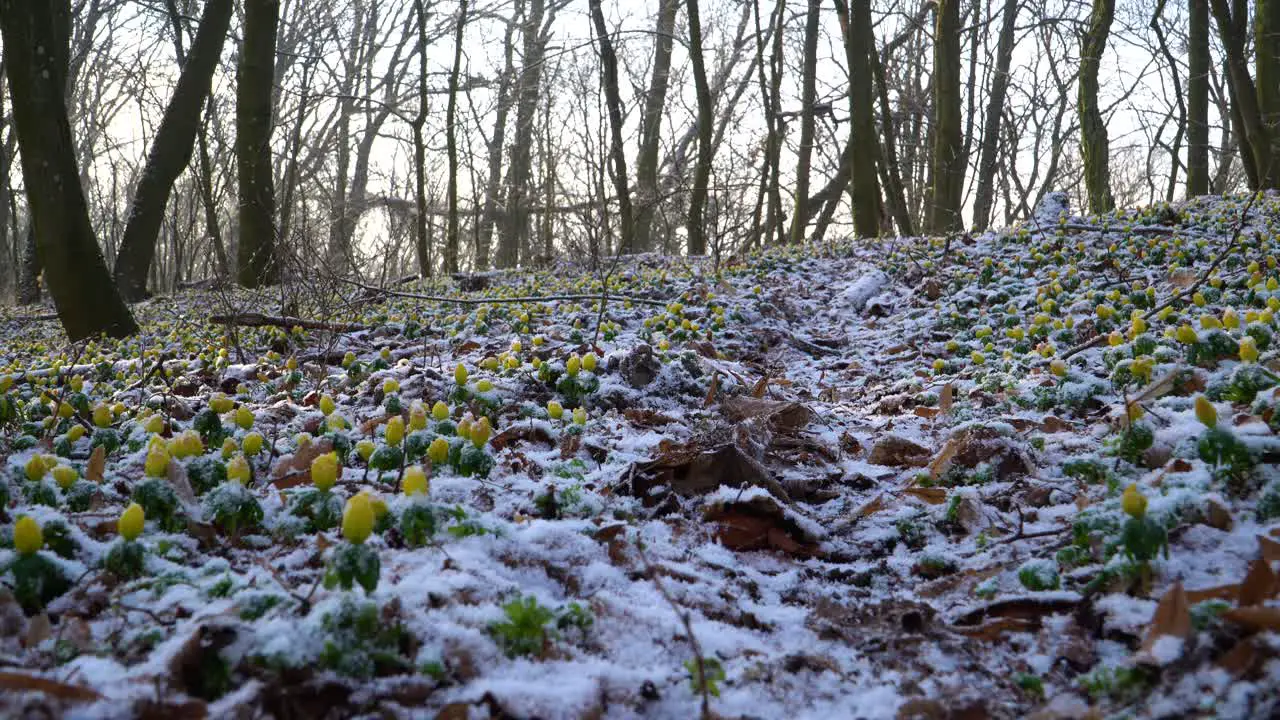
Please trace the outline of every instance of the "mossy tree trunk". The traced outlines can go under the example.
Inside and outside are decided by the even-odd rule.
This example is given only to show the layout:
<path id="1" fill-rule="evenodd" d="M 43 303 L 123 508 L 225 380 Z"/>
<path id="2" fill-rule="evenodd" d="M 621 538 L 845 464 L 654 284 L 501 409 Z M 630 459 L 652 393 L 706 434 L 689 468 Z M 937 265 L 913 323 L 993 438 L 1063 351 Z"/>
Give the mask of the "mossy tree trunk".
<path id="1" fill-rule="evenodd" d="M 659 198 L 658 171 L 658 157 L 663 115 L 670 82 L 671 59 L 674 43 L 675 22 L 680 5 L 679 0 L 660 0 L 656 24 L 652 73 L 641 120 L 641 140 L 636 173 L 638 195 L 635 211 L 634 248 L 623 248 L 623 252 L 644 253 L 652 250 L 652 222 Z"/>
<path id="2" fill-rule="evenodd" d="M 276 251 L 275 204 L 270 140 L 273 119 L 272 98 L 275 69 L 276 38 L 279 19 L 280 0 L 248 0 L 245 4 L 237 83 L 236 131 L 235 147 L 238 166 L 239 212 L 239 240 L 237 256 L 237 279 L 240 284 L 250 288 L 275 284 L 279 279 L 279 263 Z"/>
<path id="3" fill-rule="evenodd" d="M 713 104 L 704 62 L 702 33 L 698 0 L 688 0 L 686 5 L 688 18 L 690 45 L 689 49 L 694 77 L 697 104 L 698 156 L 690 198 L 686 225 L 688 237 L 688 255 L 703 255 L 707 252 L 706 234 L 704 224 L 704 211 L 707 201 L 712 161 L 713 123 Z M 809 115 L 812 124 L 812 111 Z"/>
<path id="4" fill-rule="evenodd" d="M 977 186 L 975 193 L 973 227 L 982 231 L 990 226 L 994 199 L 994 183 L 997 167 L 1002 121 L 1009 83 L 1009 74 L 1015 42 L 1016 21 L 1020 4 L 1017 0 L 1005 0 L 989 99 L 987 106 L 979 152 Z"/>
<path id="5" fill-rule="evenodd" d="M 849 75 L 850 134 L 848 148 L 850 164 L 850 197 L 853 211 L 854 229 L 857 235 L 863 237 L 877 237 L 880 229 L 881 202 L 876 163 L 878 155 L 878 138 L 875 125 L 874 82 L 870 58 L 871 28 L 870 0 L 834 0 L 844 42 Z"/>
<path id="6" fill-rule="evenodd" d="M 1217 23 L 1226 61 L 1226 73 L 1231 101 L 1232 123 L 1235 128 L 1241 157 L 1252 189 L 1275 187 L 1279 168 L 1273 168 L 1270 133 L 1263 120 L 1258 90 L 1250 73 L 1246 50 L 1248 35 L 1248 5 L 1242 0 L 1234 0 L 1230 6 L 1227 0 L 1210 0 L 1210 8 Z M 1275 0 L 1262 0 L 1274 6 Z"/>
<path id="7" fill-rule="evenodd" d="M 233 11 L 233 0 L 208 0 L 190 52 L 185 59 L 179 58 L 182 67 L 176 87 L 153 139 L 147 163 L 137 183 L 122 241 L 115 261 L 114 276 L 121 293 L 127 300 L 142 300 L 146 295 L 146 279 L 155 255 L 156 240 L 173 185 L 190 161 L 202 121 L 201 115 L 221 53 Z M 173 29 L 180 34 L 180 26 Z"/>
<path id="8" fill-rule="evenodd" d="M 1260 116 L 1269 142 L 1269 150 L 1266 155 L 1267 163 L 1258 165 L 1265 170 L 1259 174 L 1268 189 L 1280 189 L 1280 0 L 1257 0 L 1255 7 L 1255 63 L 1257 78 L 1257 93 Z"/>
<path id="9" fill-rule="evenodd" d="M 38 253 L 47 286 L 67 336 L 75 342 L 101 333 L 121 338 L 137 331 L 136 323 L 113 282 L 93 232 L 75 158 L 72 134 L 63 94 L 68 70 L 71 9 L 67 0 L 52 0 L 32 3 L 21 0 L 0 0 L 0 33 L 3 39 L 3 56 L 13 102 L 13 116 Z"/>
<path id="10" fill-rule="evenodd" d="M 447 198 L 448 210 L 445 245 L 443 256 L 443 273 L 451 275 L 459 270 L 459 255 L 458 180 L 459 166 L 455 123 L 456 119 L 459 78 L 462 60 L 462 44 L 468 11 L 468 0 L 460 0 L 454 39 L 455 47 L 449 87 L 449 98 L 446 113 L 446 139 L 449 175 L 447 189 Z"/>
<path id="11" fill-rule="evenodd" d="M 807 220 L 810 216 L 808 210 L 811 167 L 816 125 L 816 72 L 821 0 L 808 0 L 803 45 L 801 104 L 800 114 L 801 126 L 796 170 L 794 210 L 788 239 L 793 245 L 804 240 Z"/>
<path id="12" fill-rule="evenodd" d="M 961 230 L 963 226 L 961 211 L 966 162 L 963 143 L 961 77 L 960 0 L 939 0 L 937 5 L 933 55 L 933 92 L 934 112 L 932 134 L 932 148 L 931 187 L 926 232 L 940 234 Z"/>
<path id="13" fill-rule="evenodd" d="M 1209 133 L 1208 120 L 1210 57 L 1208 0 L 1188 0 L 1189 20 L 1187 127 L 1188 147 L 1186 185 L 1186 196 L 1191 197 L 1207 194 L 1209 190 Z"/>
<path id="14" fill-rule="evenodd" d="M 1114 15 L 1115 0 L 1095 0 L 1081 43 L 1081 61 L 1078 90 L 1078 108 L 1081 133 L 1081 151 L 1084 170 L 1084 179 L 1090 212 L 1103 214 L 1115 208 L 1110 185 L 1109 154 L 1109 141 L 1106 125 L 1099 106 L 1099 70 Z"/>

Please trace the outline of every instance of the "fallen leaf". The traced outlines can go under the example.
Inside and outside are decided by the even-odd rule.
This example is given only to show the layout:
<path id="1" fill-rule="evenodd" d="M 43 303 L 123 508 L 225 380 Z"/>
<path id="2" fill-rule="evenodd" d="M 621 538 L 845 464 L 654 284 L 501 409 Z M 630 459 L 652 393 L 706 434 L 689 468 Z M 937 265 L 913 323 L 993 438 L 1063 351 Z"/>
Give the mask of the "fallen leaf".
<path id="1" fill-rule="evenodd" d="M 1257 537 L 1262 558 L 1268 562 L 1280 562 L 1280 543 L 1265 536 L 1259 535 Z"/>
<path id="2" fill-rule="evenodd" d="M 855 512 L 855 517 L 861 518 L 869 516 L 885 508 L 884 496 L 883 493 L 878 495 Z"/>
<path id="3" fill-rule="evenodd" d="M 895 467 L 923 467 L 929 464 L 931 454 L 928 449 L 908 439 L 895 435 L 889 434 L 877 439 L 871 449 L 868 460 L 871 464 Z"/>
<path id="4" fill-rule="evenodd" d="M 1156 608 L 1141 646 L 1141 651 L 1149 655 L 1157 640 L 1162 636 L 1168 635 L 1185 640 L 1190 636 L 1191 630 L 1190 604 L 1181 582 L 1175 582 L 1163 595 Z"/>
<path id="5" fill-rule="evenodd" d="M 105 447 L 101 445 L 95 448 L 91 454 L 85 469 L 85 479 L 91 482 L 102 482 L 104 478 L 106 459 Z"/>
<path id="6" fill-rule="evenodd" d="M 768 376 L 764 376 L 758 381 L 753 388 L 751 395 L 754 398 L 759 399 L 763 398 L 767 390 L 770 381 Z"/>
<path id="7" fill-rule="evenodd" d="M 946 488 L 926 487 L 910 487 L 903 490 L 904 494 L 920 499 L 930 504 L 936 505 L 946 502 L 947 492 Z"/>
<path id="8" fill-rule="evenodd" d="M 1247 606 L 1260 605 L 1275 594 L 1280 587 L 1280 580 L 1272 569 L 1269 562 L 1262 558 L 1257 558 L 1252 562 L 1244 580 L 1240 584 L 1237 599 L 1237 605 L 1242 608 Z"/>
<path id="9" fill-rule="evenodd" d="M 23 692 L 31 691 L 40 692 L 62 700 L 77 701 L 96 701 L 102 699 L 101 695 L 91 688 L 66 683 L 46 678 L 9 672 L 0 672 L 0 688 Z"/>
<path id="10" fill-rule="evenodd" d="M 23 640 L 23 646 L 27 648 L 33 648 L 52 636 L 52 626 L 48 614 L 43 612 L 31 617 L 28 621 L 26 630 Z"/>
<path id="11" fill-rule="evenodd" d="M 713 375 L 709 384 L 709 388 L 703 403 L 704 408 L 709 407 L 714 403 L 716 394 L 718 390 L 720 374 L 718 369 Z"/>
<path id="12" fill-rule="evenodd" d="M 1258 654 L 1251 637 L 1241 639 L 1228 651 L 1218 658 L 1217 665 L 1225 670 L 1232 676 L 1238 678 L 1248 673 L 1255 664 L 1258 658 Z"/>
<path id="13" fill-rule="evenodd" d="M 1259 607 L 1255 606 L 1230 609 L 1223 614 L 1224 618 L 1250 629 L 1273 631 L 1280 631 L 1280 607 Z"/>
<path id="14" fill-rule="evenodd" d="M 952 408 L 954 399 L 954 387 L 952 383 L 948 382 L 943 387 L 939 397 L 939 409 L 944 414 L 949 414 Z"/>
<path id="15" fill-rule="evenodd" d="M 309 473 L 312 461 L 320 456 L 333 450 L 332 440 L 322 437 L 314 440 L 308 445 L 298 450 L 291 456 L 284 456 L 278 460 L 272 470 L 271 475 L 273 482 L 301 472 Z M 277 482 L 277 487 L 282 487 Z"/>

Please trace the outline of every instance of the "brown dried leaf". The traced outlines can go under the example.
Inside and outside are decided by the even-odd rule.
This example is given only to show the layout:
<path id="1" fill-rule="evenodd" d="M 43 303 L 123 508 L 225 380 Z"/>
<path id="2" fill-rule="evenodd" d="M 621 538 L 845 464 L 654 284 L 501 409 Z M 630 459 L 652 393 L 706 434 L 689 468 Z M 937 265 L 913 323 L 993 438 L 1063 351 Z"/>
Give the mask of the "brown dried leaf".
<path id="1" fill-rule="evenodd" d="M 751 395 L 754 398 L 759 399 L 763 398 L 767 390 L 770 381 L 768 375 L 760 379 L 753 388 Z"/>
<path id="2" fill-rule="evenodd" d="M 1185 590 L 1188 603 L 1193 606 L 1203 601 L 1213 599 L 1232 600 L 1238 596 L 1240 589 L 1240 584 L 1229 584 L 1196 590 Z"/>
<path id="3" fill-rule="evenodd" d="M 82 686 L 69 684 L 46 678 L 10 672 L 0 672 L 0 688 L 22 692 L 29 691 L 40 692 L 62 700 L 75 701 L 98 701 L 103 697 L 93 689 Z"/>
<path id="4" fill-rule="evenodd" d="M 878 512 L 886 507 L 883 492 L 864 505 L 855 513 L 855 517 L 861 518 L 869 516 Z"/>
<path id="5" fill-rule="evenodd" d="M 903 490 L 903 493 L 909 496 L 917 498 L 933 505 L 937 505 L 946 502 L 947 496 L 947 492 L 945 488 L 928 487 L 910 487 Z"/>
<path id="6" fill-rule="evenodd" d="M 311 464 L 315 459 L 324 454 L 332 451 L 333 445 L 330 439 L 321 437 L 314 440 L 307 446 L 298 450 L 290 457 L 281 457 L 276 463 L 272 470 L 271 475 L 273 482 L 278 481 L 292 475 L 302 472 L 309 474 Z M 281 487 L 280 483 L 276 483 L 277 487 Z"/>
<path id="7" fill-rule="evenodd" d="M 46 613 L 41 613 L 32 617 L 28 621 L 26 631 L 22 640 L 23 646 L 27 648 L 33 648 L 52 636 L 52 626 L 49 617 Z"/>
<path id="8" fill-rule="evenodd" d="M 92 482 L 98 483 L 103 481 L 104 477 L 106 462 L 105 446 L 100 445 L 93 450 L 86 466 L 85 473 L 85 479 Z"/>
<path id="9" fill-rule="evenodd" d="M 1218 658 L 1217 664 L 1232 676 L 1238 678 L 1249 672 L 1258 660 L 1258 654 L 1251 637 L 1246 637 L 1237 642 L 1235 646 Z"/>
<path id="10" fill-rule="evenodd" d="M 1185 640 L 1191 635 L 1191 625 L 1190 606 L 1181 582 L 1175 582 L 1162 597 L 1157 606 L 1141 646 L 1141 652 L 1149 653 L 1160 636 L 1169 635 Z"/>
<path id="11" fill-rule="evenodd" d="M 1223 614 L 1224 618 L 1250 629 L 1271 631 L 1273 632 L 1280 631 L 1280 607 L 1262 607 L 1254 606 L 1230 609 Z"/>
<path id="12" fill-rule="evenodd" d="M 1252 562 L 1245 578 L 1240 584 L 1237 599 L 1237 605 L 1242 608 L 1247 606 L 1260 605 L 1275 594 L 1280 587 L 1280 580 L 1272 569 L 1269 562 L 1261 558 L 1257 558 Z"/>
<path id="13" fill-rule="evenodd" d="M 1280 543 L 1265 536 L 1259 535 L 1257 537 L 1262 558 L 1268 562 L 1280 562 Z"/>
<path id="14" fill-rule="evenodd" d="M 170 459 L 166 472 L 167 481 L 174 489 L 176 495 L 184 504 L 191 505 L 196 504 L 196 495 L 188 479 L 187 472 L 185 466 L 175 459 Z"/>
<path id="15" fill-rule="evenodd" d="M 952 408 L 954 399 L 954 385 L 949 382 L 944 385 L 940 394 L 939 405 L 940 411 L 944 414 L 949 414 Z"/>

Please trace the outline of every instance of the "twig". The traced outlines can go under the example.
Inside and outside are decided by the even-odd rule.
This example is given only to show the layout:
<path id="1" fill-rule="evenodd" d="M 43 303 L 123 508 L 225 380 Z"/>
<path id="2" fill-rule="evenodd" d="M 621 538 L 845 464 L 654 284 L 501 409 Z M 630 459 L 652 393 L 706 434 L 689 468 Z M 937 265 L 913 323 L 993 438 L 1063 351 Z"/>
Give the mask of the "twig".
<path id="1" fill-rule="evenodd" d="M 286 328 L 299 327 L 309 330 L 320 330 L 336 332 L 353 332 L 369 329 L 365 325 L 350 323 L 326 322 L 287 316 L 272 316 L 251 312 L 232 313 L 209 316 L 209 323 L 220 325 L 233 325 L 249 327 L 279 327 Z"/>
<path id="2" fill-rule="evenodd" d="M 602 300 L 606 297 L 659 307 L 664 307 L 669 303 L 665 301 L 628 295 L 582 294 L 570 294 L 539 296 L 504 297 L 486 298 L 467 298 L 436 296 L 392 290 L 369 285 L 351 279 L 340 279 L 341 281 L 390 296 L 444 303 L 453 303 L 463 305 L 501 304 L 527 302 L 576 301 Z"/>
<path id="3" fill-rule="evenodd" d="M 1249 212 L 1259 194 L 1255 193 L 1251 195 L 1242 211 L 1239 219 L 1236 224 L 1229 242 L 1210 264 L 1191 285 L 1166 300 L 1143 315 L 1143 320 L 1148 320 L 1166 308 L 1186 297 L 1195 293 L 1212 275 L 1219 266 L 1234 249 L 1238 243 Z M 1062 361 L 1078 353 L 1101 344 L 1107 338 L 1105 334 L 1100 333 L 1093 338 L 1071 348 L 1058 356 Z"/>
<path id="4" fill-rule="evenodd" d="M 701 706 L 701 716 L 703 720 L 712 720 L 713 716 L 710 707 L 710 691 L 708 685 L 704 660 L 700 644 L 694 633 L 688 613 L 683 611 L 666 590 L 657 573 L 649 562 L 643 548 L 643 544 L 637 539 L 636 546 L 641 561 L 644 566 L 646 574 L 653 583 L 658 592 L 669 605 L 682 623 L 694 654 L 695 663 L 698 674 L 698 688 L 702 697 Z"/>

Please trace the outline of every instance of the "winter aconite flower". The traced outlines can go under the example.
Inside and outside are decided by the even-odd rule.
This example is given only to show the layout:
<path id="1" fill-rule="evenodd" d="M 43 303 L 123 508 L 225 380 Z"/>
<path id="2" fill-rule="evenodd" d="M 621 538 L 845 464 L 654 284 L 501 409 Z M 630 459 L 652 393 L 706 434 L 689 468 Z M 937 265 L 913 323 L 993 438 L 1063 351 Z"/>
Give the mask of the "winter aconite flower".
<path id="1" fill-rule="evenodd" d="M 1178 342 L 1185 345 L 1192 345 L 1198 343 L 1198 336 L 1195 330 L 1188 324 L 1183 324 L 1177 329 L 1175 337 Z"/>
<path id="2" fill-rule="evenodd" d="M 397 446 L 401 443 L 404 435 L 405 429 L 403 418 L 399 416 L 394 416 L 388 420 L 385 430 L 385 438 L 388 445 Z"/>
<path id="3" fill-rule="evenodd" d="M 363 461 L 368 462 L 370 458 L 376 449 L 376 445 L 373 441 L 366 439 L 362 439 L 356 445 L 356 451 L 357 453 Z"/>
<path id="4" fill-rule="evenodd" d="M 443 421 L 448 419 L 450 415 L 450 409 L 448 405 L 442 401 L 437 401 L 432 408 L 432 417 L 437 421 Z"/>
<path id="5" fill-rule="evenodd" d="M 547 402 L 547 408 L 548 416 L 552 419 L 559 420 L 563 415 L 564 409 L 561 403 L 554 400 L 552 400 Z"/>
<path id="6" fill-rule="evenodd" d="M 145 515 L 142 507 L 136 502 L 130 504 L 122 513 L 117 522 L 117 529 L 120 536 L 127 541 L 132 541 L 139 537 L 143 531 L 145 523 Z"/>
<path id="7" fill-rule="evenodd" d="M 76 471 L 70 466 L 63 464 L 59 464 L 53 470 L 54 479 L 58 486 L 64 490 L 68 489 L 75 483 L 78 478 Z"/>
<path id="8" fill-rule="evenodd" d="M 18 554 L 24 556 L 34 554 L 43 547 L 44 540 L 41 528 L 35 519 L 24 515 L 18 519 L 13 528 L 13 545 Z"/>
<path id="9" fill-rule="evenodd" d="M 404 476 L 402 480 L 401 487 L 403 492 L 406 496 L 423 495 L 427 495 L 429 490 L 429 481 L 426 473 L 421 466 L 414 465 L 405 469 Z"/>
<path id="10" fill-rule="evenodd" d="M 336 409 L 336 404 L 334 400 L 331 396 L 326 394 L 321 397 L 318 404 L 321 413 L 327 416 L 333 413 Z"/>
<path id="11" fill-rule="evenodd" d="M 166 475 L 168 466 L 170 461 L 170 454 L 161 446 L 154 446 L 147 453 L 144 464 L 144 469 L 146 474 L 151 477 L 162 477 Z"/>
<path id="12" fill-rule="evenodd" d="M 1146 497 L 1140 492 L 1135 484 L 1130 484 L 1122 494 L 1121 503 L 1122 510 L 1131 517 L 1137 519 L 1144 517 L 1146 512 L 1148 501 Z"/>
<path id="13" fill-rule="evenodd" d="M 314 459 L 311 464 L 311 475 L 312 481 L 316 488 L 322 491 L 329 491 L 335 484 L 340 474 L 340 467 L 336 452 L 329 452 Z"/>
<path id="14" fill-rule="evenodd" d="M 349 542 L 356 544 L 361 544 L 366 541 L 371 534 L 376 518 L 372 505 L 368 496 L 363 494 L 357 494 L 348 500 L 343 513 L 342 526 L 343 537 Z"/>
<path id="15" fill-rule="evenodd" d="M 1213 404 L 1203 395 L 1198 395 L 1195 401 L 1195 413 L 1198 420 L 1204 425 L 1209 428 L 1215 427 L 1218 421 L 1217 412 Z"/>
<path id="16" fill-rule="evenodd" d="M 582 367 L 589 372 L 594 372 L 597 366 L 598 361 L 598 357 L 594 352 L 590 352 L 582 357 Z"/>
<path id="17" fill-rule="evenodd" d="M 573 411 L 572 418 L 574 423 L 578 425 L 585 425 L 587 418 L 587 413 L 585 409 L 580 406 Z"/>
<path id="18" fill-rule="evenodd" d="M 38 481 L 43 478 L 48 469 L 41 455 L 35 454 L 26 463 L 24 469 L 27 479 L 33 482 Z"/>
<path id="19" fill-rule="evenodd" d="M 245 454 L 249 456 L 255 456 L 262 451 L 265 443 L 265 438 L 259 433 L 254 432 L 246 434 L 242 441 L 242 449 Z"/>
<path id="20" fill-rule="evenodd" d="M 581 359 L 577 353 L 571 354 L 566 362 L 565 371 L 568 376 L 573 377 L 579 374 L 581 367 Z"/>
<path id="21" fill-rule="evenodd" d="M 450 446 L 447 440 L 442 437 L 436 437 L 431 443 L 428 448 L 428 457 L 432 463 L 437 465 L 444 464 L 448 459 L 450 450 Z"/>
<path id="22" fill-rule="evenodd" d="M 230 461 L 227 466 L 227 476 L 229 480 L 239 483 L 242 485 L 247 484 L 251 478 L 251 469 L 247 460 L 243 454 L 236 454 Z"/>
<path id="23" fill-rule="evenodd" d="M 240 428 L 246 430 L 250 429 L 254 423 L 254 413 L 247 408 L 243 406 L 237 409 L 234 419 L 236 425 Z"/>
<path id="24" fill-rule="evenodd" d="M 95 427 L 103 428 L 108 427 L 112 424 L 113 418 L 110 409 L 104 404 L 99 404 L 94 407 L 92 414 L 92 420 Z"/>
<path id="25" fill-rule="evenodd" d="M 1259 352 L 1255 338 L 1251 336 L 1243 336 L 1239 342 L 1239 356 L 1242 361 L 1246 363 L 1252 363 L 1256 362 L 1259 356 Z"/>
<path id="26" fill-rule="evenodd" d="M 465 367 L 462 363 L 458 363 L 455 368 L 454 375 L 455 381 L 457 385 L 462 386 L 466 384 L 468 379 L 468 373 Z"/>
<path id="27" fill-rule="evenodd" d="M 488 440 L 491 434 L 492 429 L 489 420 L 487 416 L 482 416 L 478 421 L 473 424 L 470 435 L 470 439 L 477 448 L 482 447 Z"/>

